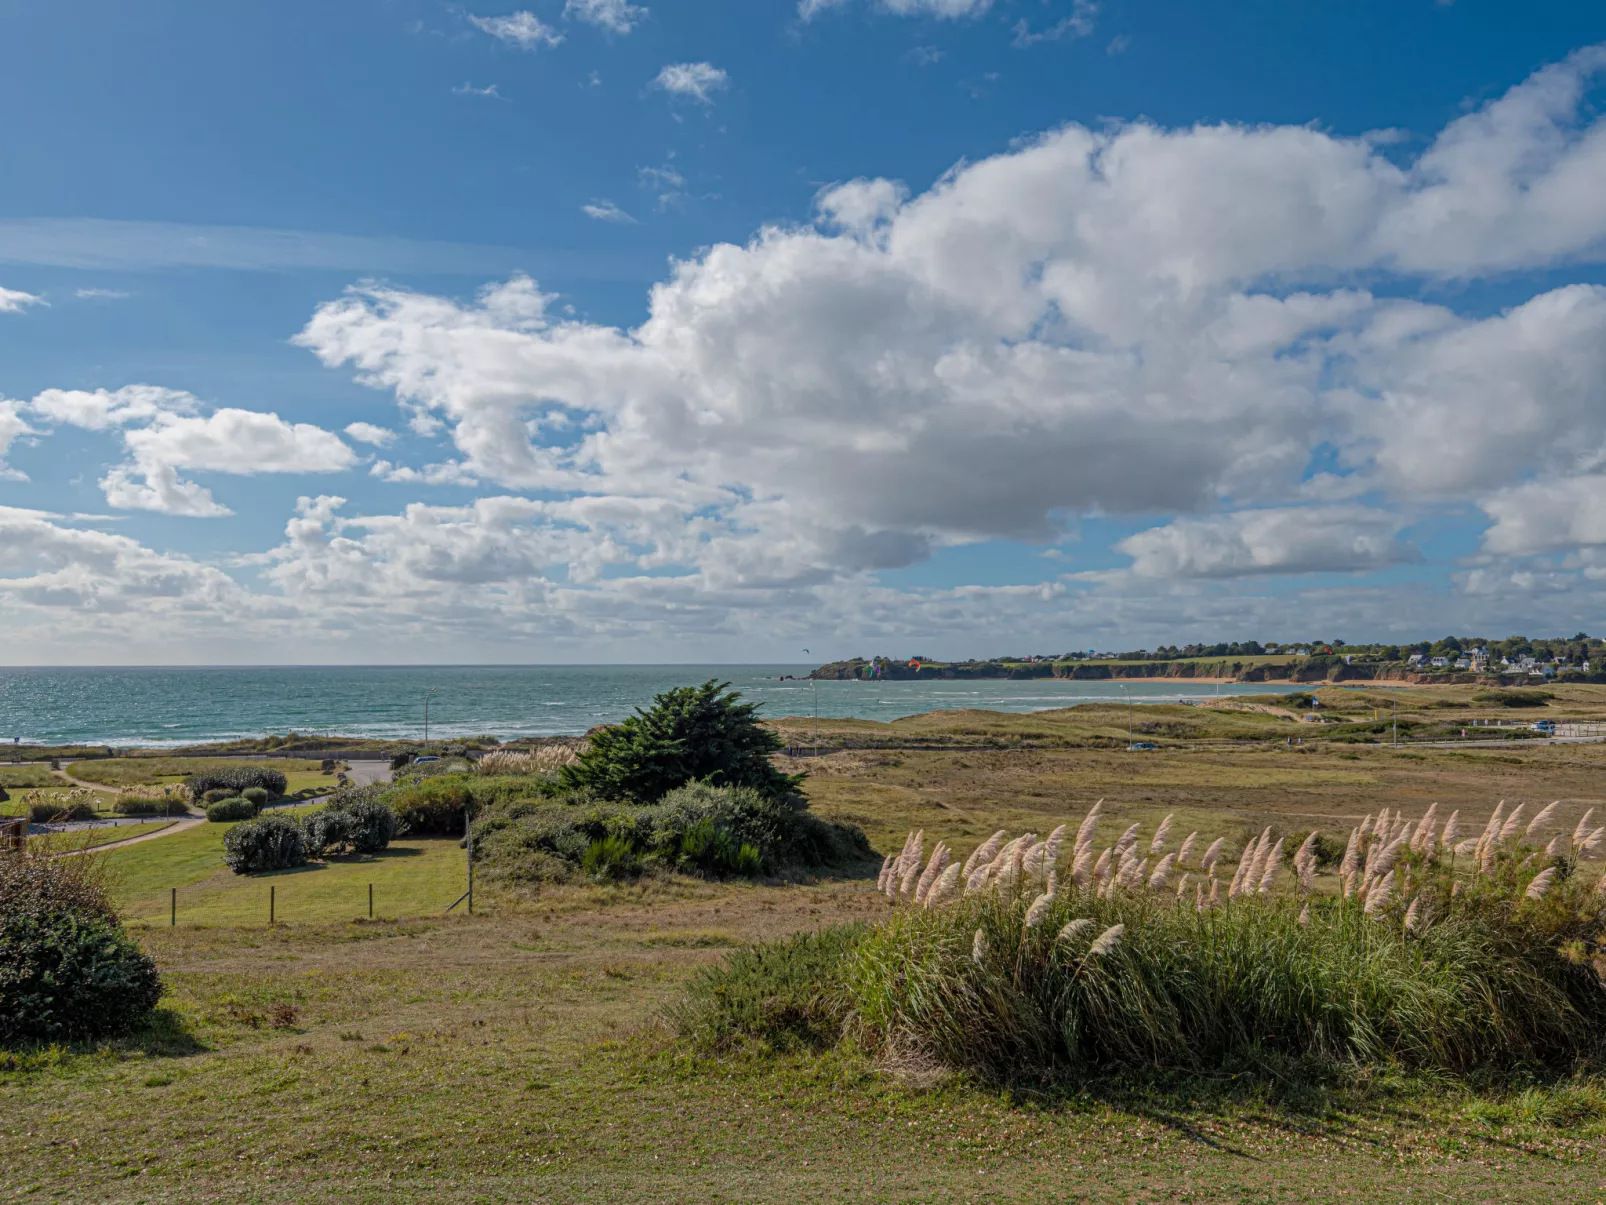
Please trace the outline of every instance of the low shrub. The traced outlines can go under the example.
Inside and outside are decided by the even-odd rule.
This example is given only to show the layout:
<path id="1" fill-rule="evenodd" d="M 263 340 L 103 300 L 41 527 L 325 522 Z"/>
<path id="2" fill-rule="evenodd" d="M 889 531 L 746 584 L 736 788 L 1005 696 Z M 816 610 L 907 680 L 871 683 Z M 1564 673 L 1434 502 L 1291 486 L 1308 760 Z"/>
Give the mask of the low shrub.
<path id="1" fill-rule="evenodd" d="M 705 969 L 692 979 L 682 999 L 668 1009 L 669 1018 L 684 1039 L 716 1054 L 750 1042 L 778 1052 L 829 1047 L 839 1041 L 851 1004 L 844 977 L 847 962 L 868 931 L 864 925 L 845 925 L 794 935 L 776 942 L 734 950 L 719 964 Z"/>
<path id="2" fill-rule="evenodd" d="M 125 795 L 119 797 L 114 805 L 114 810 L 119 814 L 127 816 L 177 816 L 187 814 L 188 808 L 183 799 L 171 796 L 155 796 Z"/>
<path id="3" fill-rule="evenodd" d="M 249 801 L 258 812 L 270 802 L 269 792 L 264 787 L 247 787 L 239 793 L 239 797 Z"/>
<path id="4" fill-rule="evenodd" d="M 249 800 L 241 796 L 220 800 L 207 806 L 205 811 L 208 822 L 223 823 L 250 820 L 258 816 L 258 808 Z"/>
<path id="5" fill-rule="evenodd" d="M 96 819 L 98 813 L 91 801 L 70 799 L 30 802 L 28 810 L 30 821 L 38 823 L 76 822 Z"/>
<path id="6" fill-rule="evenodd" d="M 798 799 L 777 799 L 748 788 L 689 784 L 652 806 L 597 802 L 574 796 L 567 802 L 522 799 L 493 804 L 482 813 L 474 826 L 476 849 L 489 874 L 516 880 L 555 878 L 576 869 L 613 878 L 654 866 L 691 873 L 754 876 L 784 868 L 846 865 L 868 856 L 868 843 L 859 829 L 826 823 L 800 807 Z"/>
<path id="7" fill-rule="evenodd" d="M 230 799 L 241 798 L 237 793 L 224 788 L 215 788 L 205 791 L 202 795 L 200 801 L 204 806 Z"/>
<path id="8" fill-rule="evenodd" d="M 350 854 L 372 854 L 384 850 L 399 833 L 400 826 L 393 811 L 376 797 L 379 793 L 373 786 L 338 792 L 328 806 L 306 817 L 303 824 L 307 852 L 310 857 L 329 857 Z"/>
<path id="9" fill-rule="evenodd" d="M 1541 690 L 1493 690 L 1475 694 L 1471 701 L 1478 704 L 1508 708 L 1536 708 L 1547 707 L 1550 701 L 1557 697 L 1552 693 Z"/>
<path id="10" fill-rule="evenodd" d="M 306 842 L 301 824 L 294 817 L 270 814 L 239 824 L 224 836 L 224 861 L 236 874 L 244 874 L 283 869 L 305 864 L 307 860 Z"/>
<path id="11" fill-rule="evenodd" d="M 0 1041 L 91 1041 L 121 1032 L 143 1020 L 158 1003 L 162 989 L 155 963 L 125 934 L 107 898 L 100 876 L 100 863 L 93 855 L 53 860 L 0 856 Z"/>
<path id="12" fill-rule="evenodd" d="M 192 799 L 202 800 L 210 790 L 225 789 L 232 795 L 238 794 L 249 788 L 260 788 L 266 790 L 270 798 L 278 798 L 284 794 L 287 786 L 287 778 L 281 771 L 267 767 L 253 766 L 242 766 L 207 771 L 192 775 L 185 782 Z"/>
<path id="13" fill-rule="evenodd" d="M 455 775 L 425 778 L 417 782 L 398 784 L 382 791 L 377 797 L 389 805 L 406 832 L 415 835 L 463 836 L 465 831 L 465 815 L 470 808 L 478 816 L 496 807 L 528 800 L 548 800 L 559 792 L 554 779 L 538 776 L 488 777 Z"/>

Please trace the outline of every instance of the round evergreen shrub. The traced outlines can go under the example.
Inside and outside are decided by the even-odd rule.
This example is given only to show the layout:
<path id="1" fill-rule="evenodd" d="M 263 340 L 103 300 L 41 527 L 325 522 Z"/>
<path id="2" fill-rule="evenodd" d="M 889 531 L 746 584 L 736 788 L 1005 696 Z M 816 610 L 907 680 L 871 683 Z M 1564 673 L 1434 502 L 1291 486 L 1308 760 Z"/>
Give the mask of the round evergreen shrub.
<path id="1" fill-rule="evenodd" d="M 149 1015 L 163 992 L 155 964 L 124 932 L 97 877 L 97 863 L 89 858 L 43 860 L 0 856 L 0 1041 L 92 1041 L 127 1029 Z"/>
<path id="2" fill-rule="evenodd" d="M 190 775 L 187 786 L 192 799 L 203 799 L 208 792 L 217 789 L 224 789 L 232 796 L 251 788 L 261 788 L 267 791 L 271 799 L 284 795 L 287 785 L 286 776 L 280 771 L 267 767 L 246 765 Z"/>
<path id="3" fill-rule="evenodd" d="M 256 817 L 258 811 L 249 801 L 239 796 L 219 801 L 210 805 L 206 809 L 207 821 L 220 823 L 250 820 Z"/>
<path id="4" fill-rule="evenodd" d="M 269 792 L 264 787 L 248 787 L 240 792 L 240 797 L 250 802 L 258 813 L 270 800 Z"/>
<path id="5" fill-rule="evenodd" d="M 237 825 L 226 834 L 224 840 L 224 860 L 237 875 L 289 868 L 305 864 L 308 857 L 302 825 L 291 816 L 269 815 Z"/>
<path id="6" fill-rule="evenodd" d="M 210 805 L 227 799 L 238 798 L 236 793 L 224 788 L 214 788 L 206 791 L 201 795 L 200 800 L 203 804 Z"/>

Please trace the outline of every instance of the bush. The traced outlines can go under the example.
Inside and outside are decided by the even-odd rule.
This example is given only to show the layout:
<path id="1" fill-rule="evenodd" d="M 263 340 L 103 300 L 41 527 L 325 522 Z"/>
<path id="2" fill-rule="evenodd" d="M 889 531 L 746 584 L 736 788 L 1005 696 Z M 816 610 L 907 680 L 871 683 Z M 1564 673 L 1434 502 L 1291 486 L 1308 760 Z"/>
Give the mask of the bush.
<path id="1" fill-rule="evenodd" d="M 338 856 L 345 854 L 373 854 L 385 849 L 399 832 L 399 826 L 395 814 L 385 804 L 367 796 L 372 788 L 360 788 L 355 791 L 339 793 L 329 806 L 308 816 L 303 823 L 307 852 L 310 857 Z"/>
<path id="2" fill-rule="evenodd" d="M 248 787 L 240 792 L 240 797 L 250 802 L 258 812 L 270 802 L 269 792 L 263 787 Z"/>
<path id="3" fill-rule="evenodd" d="M 1472 701 L 1476 703 L 1507 708 L 1531 708 L 1548 707 L 1549 701 L 1557 697 L 1552 693 L 1540 690 L 1499 690 L 1479 693 L 1473 696 Z"/>
<path id="4" fill-rule="evenodd" d="M 307 858 L 306 843 L 301 824 L 293 817 L 272 814 L 237 825 L 224 836 L 224 861 L 236 874 L 244 874 L 283 869 L 306 864 Z"/>
<path id="5" fill-rule="evenodd" d="M 281 797 L 285 792 L 288 780 L 282 772 L 268 767 L 243 766 L 192 774 L 185 782 L 192 800 L 203 800 L 207 792 L 217 789 L 225 789 L 233 796 L 249 788 L 260 788 L 266 790 L 271 798 Z"/>
<path id="6" fill-rule="evenodd" d="M 441 778 L 426 778 L 416 783 L 396 785 L 380 791 L 376 796 L 389 804 L 403 830 L 414 835 L 462 836 L 465 831 L 465 814 L 471 807 L 477 816 L 490 808 L 522 800 L 551 798 L 557 794 L 556 781 L 539 777 L 511 777 L 489 778 L 461 775 Z"/>
<path id="7" fill-rule="evenodd" d="M 29 805 L 29 819 L 35 823 L 75 822 L 96 819 L 97 813 L 92 803 L 82 800 L 70 800 L 37 802 Z"/>
<path id="8" fill-rule="evenodd" d="M 115 812 L 127 816 L 175 816 L 187 814 L 188 808 L 181 798 L 161 796 L 150 797 L 129 795 L 119 797 L 114 806 Z"/>
<path id="9" fill-rule="evenodd" d="M 740 694 L 728 691 L 729 684 L 710 680 L 701 686 L 678 688 L 657 695 L 650 709 L 639 711 L 619 724 L 596 729 L 578 763 L 562 768 L 563 783 L 603 798 L 650 804 L 691 781 L 706 781 L 722 786 L 746 787 L 779 800 L 796 793 L 802 778 L 777 771 L 769 757 L 784 746 L 778 735 L 756 722 L 756 705 L 739 703 Z"/>
<path id="10" fill-rule="evenodd" d="M 711 1052 L 721 1053 L 750 1040 L 771 1051 L 826 1048 L 839 1041 L 851 1003 L 844 979 L 846 963 L 867 931 L 864 925 L 837 926 L 731 952 L 721 964 L 702 970 L 690 983 L 682 1000 L 668 1009 L 669 1018 L 683 1038 Z"/>
<path id="11" fill-rule="evenodd" d="M 238 794 L 223 788 L 214 788 L 204 792 L 200 800 L 201 804 L 208 805 L 226 800 L 240 798 Z"/>
<path id="12" fill-rule="evenodd" d="M 209 822 L 220 823 L 250 820 L 258 816 L 258 810 L 251 801 L 242 797 L 235 797 L 221 800 L 206 807 L 205 812 Z"/>
<path id="13" fill-rule="evenodd" d="M 868 856 L 868 843 L 859 829 L 825 823 L 788 800 L 777 800 L 746 788 L 720 788 L 694 783 L 665 797 L 661 804 L 648 807 L 586 801 L 555 803 L 527 799 L 500 803 L 488 809 L 474 825 L 476 849 L 490 873 L 513 879 L 545 879 L 580 870 L 615 878 L 654 865 L 693 873 L 752 876 L 789 866 L 843 865 Z"/>
<path id="14" fill-rule="evenodd" d="M 99 879 L 99 860 L 87 856 L 50 860 L 0 856 L 0 1041 L 88 1041 L 120 1033 L 145 1018 L 158 1002 L 162 989 L 154 962 L 123 932 Z"/>

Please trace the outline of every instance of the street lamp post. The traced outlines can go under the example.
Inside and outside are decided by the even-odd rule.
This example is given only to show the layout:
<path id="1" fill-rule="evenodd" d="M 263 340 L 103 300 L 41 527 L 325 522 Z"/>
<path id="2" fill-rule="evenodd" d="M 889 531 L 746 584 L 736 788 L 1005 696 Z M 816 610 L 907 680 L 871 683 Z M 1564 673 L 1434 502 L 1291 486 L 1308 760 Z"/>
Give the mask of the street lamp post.
<path id="1" fill-rule="evenodd" d="M 1129 705 L 1129 752 L 1134 742 L 1133 709 L 1133 701 L 1128 687 L 1123 684 L 1118 684 L 1124 695 Z"/>

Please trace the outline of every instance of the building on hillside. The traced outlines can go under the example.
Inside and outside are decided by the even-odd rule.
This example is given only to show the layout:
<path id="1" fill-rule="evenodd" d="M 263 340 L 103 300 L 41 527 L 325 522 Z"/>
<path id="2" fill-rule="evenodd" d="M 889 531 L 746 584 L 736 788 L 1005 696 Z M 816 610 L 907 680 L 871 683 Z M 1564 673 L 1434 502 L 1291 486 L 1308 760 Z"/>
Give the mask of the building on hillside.
<path id="1" fill-rule="evenodd" d="M 1424 654 L 1417 653 L 1410 655 L 1407 662 L 1411 665 L 1420 665 L 1427 659 Z"/>
<path id="2" fill-rule="evenodd" d="M 1433 657 L 1430 663 L 1433 668 L 1445 668 L 1449 667 L 1451 661 L 1446 657 Z"/>

